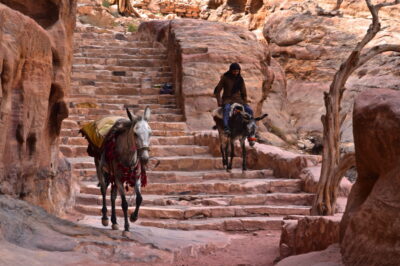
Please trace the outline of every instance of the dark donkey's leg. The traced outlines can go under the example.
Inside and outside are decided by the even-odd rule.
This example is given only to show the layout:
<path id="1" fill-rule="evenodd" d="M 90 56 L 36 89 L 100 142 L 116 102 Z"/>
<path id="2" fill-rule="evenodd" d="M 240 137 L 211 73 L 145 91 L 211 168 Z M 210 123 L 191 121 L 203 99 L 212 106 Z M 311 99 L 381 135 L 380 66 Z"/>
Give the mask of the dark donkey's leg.
<path id="1" fill-rule="evenodd" d="M 230 138 L 229 141 L 228 145 L 230 145 L 230 160 L 228 166 L 228 170 L 231 171 L 233 162 L 234 154 L 234 140 Z"/>
<path id="2" fill-rule="evenodd" d="M 227 139 L 224 144 L 225 145 L 224 149 L 225 149 L 224 155 L 224 159 L 226 162 L 226 169 L 229 173 L 229 156 L 230 152 L 229 154 L 230 150 L 229 139 Z"/>
<path id="3" fill-rule="evenodd" d="M 247 170 L 247 153 L 245 143 L 245 138 L 243 138 L 240 140 L 242 151 L 242 170 L 245 171 Z"/>
<path id="4" fill-rule="evenodd" d="M 103 171 L 101 165 L 102 165 L 97 158 L 95 158 L 95 162 L 97 175 L 99 183 L 102 196 L 102 225 L 104 226 L 108 226 L 109 222 L 108 220 L 106 202 L 106 195 L 107 187 L 104 176 Z"/>
<path id="5" fill-rule="evenodd" d="M 129 227 L 128 212 L 128 203 L 126 199 L 125 193 L 123 185 L 120 180 L 122 180 L 121 179 L 120 175 L 117 175 L 115 179 L 115 181 L 119 191 L 121 199 L 121 206 L 123 210 L 124 216 L 124 231 L 129 231 Z"/>
<path id="6" fill-rule="evenodd" d="M 226 160 L 225 159 L 225 155 L 224 150 L 222 142 L 220 145 L 220 149 L 222 158 L 223 167 L 225 168 L 227 164 Z"/>
<path id="7" fill-rule="evenodd" d="M 136 202 L 136 204 L 135 211 L 131 214 L 130 219 L 131 222 L 135 222 L 138 218 L 139 209 L 142 202 L 141 187 L 141 181 L 140 177 L 136 180 L 135 184 Z"/>
<path id="8" fill-rule="evenodd" d="M 118 230 L 118 227 L 116 213 L 116 208 L 115 203 L 117 196 L 117 188 L 116 184 L 112 184 L 111 191 L 111 199 L 112 211 L 111 215 L 112 229 L 114 230 Z"/>

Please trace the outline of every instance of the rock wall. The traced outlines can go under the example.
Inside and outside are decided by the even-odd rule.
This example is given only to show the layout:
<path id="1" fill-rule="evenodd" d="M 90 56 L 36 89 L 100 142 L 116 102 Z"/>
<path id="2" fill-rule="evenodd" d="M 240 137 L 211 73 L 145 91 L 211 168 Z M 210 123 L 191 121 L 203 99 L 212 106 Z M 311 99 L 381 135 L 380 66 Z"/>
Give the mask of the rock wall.
<path id="1" fill-rule="evenodd" d="M 284 68 L 288 79 L 286 112 L 290 114 L 289 119 L 298 138 L 315 133 L 322 134 L 322 126 L 320 118 L 325 111 L 323 99 L 323 92 L 328 90 L 334 74 L 355 46 L 365 34 L 371 22 L 370 16 L 365 1 L 345 1 L 338 15 L 332 16 L 331 11 L 337 1 L 288 1 L 275 2 L 276 7 L 267 18 L 263 32 L 270 45 L 271 54 Z M 354 97 L 361 91 L 370 88 L 399 88 L 400 78 L 397 66 L 400 62 L 398 55 L 392 53 L 388 53 L 377 57 L 356 71 L 347 82 L 342 108 L 348 115 L 342 130 L 342 142 L 353 142 L 351 115 Z M 400 6 L 385 8 L 380 13 L 382 30 L 367 47 L 381 43 L 400 43 L 400 37 L 394 33 L 400 31 Z M 281 130 L 285 131 L 285 127 L 280 126 Z M 345 16 L 340 16 L 341 12 Z"/>
<path id="2" fill-rule="evenodd" d="M 265 43 L 260 43 L 252 33 L 240 27 L 236 27 L 226 24 L 186 19 L 184 20 L 158 21 L 145 22 L 141 24 L 139 30 L 144 38 L 152 38 L 162 42 L 168 47 L 170 64 L 173 69 L 175 90 L 180 104 L 183 108 L 188 126 L 193 130 L 209 130 L 214 124 L 211 112 L 218 105 L 212 93 L 222 74 L 228 70 L 230 63 L 237 62 L 242 65 L 242 74 L 246 83 L 249 101 L 256 113 L 267 112 L 273 121 L 276 112 L 275 101 L 281 105 L 284 101 L 286 90 L 285 78 L 278 64 L 270 58 L 268 47 Z M 271 104 L 266 104 L 262 110 L 261 108 L 266 96 Z M 270 81 L 275 80 L 270 90 L 267 86 Z"/>
<path id="3" fill-rule="evenodd" d="M 64 98 L 69 89 L 72 54 L 72 38 L 75 21 L 75 13 L 76 1 L 72 0 L 34 1 L 0 0 L 0 70 L 1 74 L 0 113 L 0 193 L 12 195 L 41 206 L 52 212 L 61 212 L 73 202 L 74 186 L 71 178 L 69 166 L 63 159 L 59 158 L 58 141 L 62 120 L 68 116 L 68 110 Z"/>
<path id="4" fill-rule="evenodd" d="M 399 162 L 400 146 L 400 92 L 386 89 L 377 89 L 363 92 L 356 99 L 353 115 L 355 148 L 358 177 L 350 193 L 346 210 L 341 223 L 341 252 L 343 256 L 343 260 L 346 265 L 400 265 L 400 248 L 398 244 L 400 237 L 400 166 Z"/>

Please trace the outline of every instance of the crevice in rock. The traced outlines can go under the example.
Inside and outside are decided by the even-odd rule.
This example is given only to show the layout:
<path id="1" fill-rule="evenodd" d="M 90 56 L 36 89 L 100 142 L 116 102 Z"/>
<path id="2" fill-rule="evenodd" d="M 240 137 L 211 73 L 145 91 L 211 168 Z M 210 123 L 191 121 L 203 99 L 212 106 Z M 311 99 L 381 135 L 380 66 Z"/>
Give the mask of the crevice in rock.
<path id="1" fill-rule="evenodd" d="M 56 84 L 52 84 L 50 93 L 49 98 L 49 114 L 48 127 L 50 138 L 54 138 L 60 134 L 62 120 L 68 116 L 68 108 L 66 104 L 63 100 L 64 94 L 63 90 L 60 86 Z"/>

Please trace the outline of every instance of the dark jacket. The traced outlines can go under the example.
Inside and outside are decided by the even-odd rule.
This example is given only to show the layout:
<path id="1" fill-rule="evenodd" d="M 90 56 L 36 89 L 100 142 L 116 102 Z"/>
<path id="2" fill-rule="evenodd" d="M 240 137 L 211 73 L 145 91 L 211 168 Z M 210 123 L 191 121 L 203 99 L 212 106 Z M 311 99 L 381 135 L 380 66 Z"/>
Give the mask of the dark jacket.
<path id="1" fill-rule="evenodd" d="M 235 78 L 235 77 L 226 73 L 221 78 L 218 84 L 215 88 L 214 93 L 215 97 L 217 98 L 218 106 L 221 106 L 225 104 L 239 103 L 240 104 L 247 104 L 247 94 L 245 84 L 241 76 Z M 240 77 L 240 83 L 238 89 L 234 90 L 235 84 Z M 222 99 L 221 98 L 221 90 L 223 90 Z"/>

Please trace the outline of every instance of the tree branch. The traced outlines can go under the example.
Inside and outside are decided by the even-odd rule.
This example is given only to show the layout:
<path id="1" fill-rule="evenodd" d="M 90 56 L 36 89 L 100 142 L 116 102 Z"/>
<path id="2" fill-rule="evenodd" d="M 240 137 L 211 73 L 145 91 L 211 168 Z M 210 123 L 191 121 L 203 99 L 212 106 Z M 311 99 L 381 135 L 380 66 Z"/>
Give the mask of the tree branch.
<path id="1" fill-rule="evenodd" d="M 389 44 L 387 45 L 378 45 L 372 48 L 367 52 L 361 56 L 359 61 L 357 65 L 357 68 L 361 66 L 374 57 L 379 54 L 390 51 L 395 52 L 399 52 L 400 54 L 400 45 Z"/>
<path id="2" fill-rule="evenodd" d="M 378 4 L 375 6 L 377 9 L 378 10 L 383 7 L 390 6 L 398 4 L 400 4 L 400 0 L 394 0 L 394 1 L 387 3 L 382 3 Z"/>

